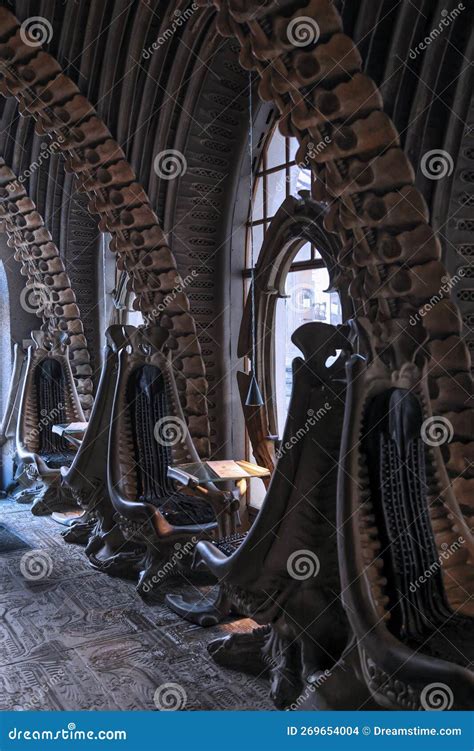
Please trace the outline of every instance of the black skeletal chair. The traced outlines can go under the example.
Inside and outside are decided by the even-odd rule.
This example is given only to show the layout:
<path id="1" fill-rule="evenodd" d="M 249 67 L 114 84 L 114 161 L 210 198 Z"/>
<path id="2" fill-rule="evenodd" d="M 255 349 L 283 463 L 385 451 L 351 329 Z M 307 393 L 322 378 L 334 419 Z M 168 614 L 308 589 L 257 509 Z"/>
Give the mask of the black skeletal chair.
<path id="1" fill-rule="evenodd" d="M 108 494 L 107 483 L 107 457 L 111 414 L 118 370 L 118 352 L 127 342 L 130 335 L 136 330 L 134 326 L 113 324 L 105 332 L 106 344 L 104 349 L 103 364 L 93 407 L 83 439 L 71 465 L 61 469 L 61 494 L 64 504 L 73 503 L 84 509 L 84 514 L 63 532 L 63 538 L 69 543 L 87 543 L 90 538 L 95 540 L 110 531 L 114 527 L 113 517 L 114 511 Z"/>
<path id="2" fill-rule="evenodd" d="M 329 352 L 321 337 L 327 331 L 325 324 L 306 324 L 292 338 L 305 354 L 305 362 L 295 362 L 293 392 L 279 458 L 262 510 L 250 532 L 237 549 L 204 541 L 197 544 L 196 555 L 219 580 L 214 596 L 191 601 L 177 595 L 166 597 L 171 610 L 200 625 L 213 625 L 234 610 L 253 619 L 262 626 L 249 633 L 230 633 L 207 645 L 214 659 L 223 666 L 270 675 L 272 696 L 278 708 L 317 709 L 395 709 L 472 708 L 474 696 L 472 606 L 472 534 L 450 488 L 439 449 L 423 439 L 430 403 L 426 376 L 420 380 L 422 363 L 397 371 L 375 353 L 365 358 L 355 355 L 339 358 L 348 360 L 344 376 L 337 362 L 324 373 L 321 366 Z M 366 333 L 350 325 L 351 340 L 361 342 Z M 341 339 L 334 347 L 349 352 L 340 328 Z M 324 399 L 332 406 L 325 416 L 321 410 Z M 308 424 L 308 412 L 323 417 Z M 462 439 L 462 425 L 454 428 Z"/>
<path id="3" fill-rule="evenodd" d="M 75 450 L 61 437 L 53 432 L 53 426 L 58 423 L 84 422 L 84 416 L 75 385 L 68 356 L 67 334 L 60 332 L 54 334 L 35 330 L 32 334 L 33 343 L 28 350 L 28 358 L 20 401 L 16 435 L 16 451 L 19 463 L 18 473 L 26 475 L 31 481 L 40 480 L 43 484 L 43 489 L 36 498 L 31 510 L 35 514 L 49 513 L 55 508 L 49 506 L 49 500 L 53 503 L 57 500 L 57 488 L 60 481 L 60 467 L 71 464 L 75 455 Z"/>
<path id="4" fill-rule="evenodd" d="M 156 325 L 137 329 L 119 353 L 119 370 L 112 411 L 108 453 L 108 491 L 115 513 L 116 526 L 100 539 L 91 542 L 87 550 L 91 564 L 110 573 L 130 573 L 133 567 L 140 571 L 138 591 L 145 594 L 162 581 L 163 565 L 168 572 L 173 562 L 183 565 L 182 556 L 190 553 L 198 539 L 215 535 L 233 534 L 238 518 L 238 500 L 232 492 L 219 490 L 211 484 L 189 488 L 178 486 L 168 476 L 168 466 L 200 460 L 193 441 L 200 436 L 192 436 L 179 398 L 172 359 L 164 344 L 168 336 L 166 331 Z M 177 555 L 177 549 L 184 551 Z"/>
<path id="5" fill-rule="evenodd" d="M 284 433 L 277 454 L 277 463 L 261 510 L 249 533 L 234 540 L 221 540 L 214 543 L 201 543 L 197 549 L 200 557 L 223 570 L 223 584 L 217 597 L 202 598 L 195 603 L 189 603 L 179 595 L 167 595 L 168 605 L 182 617 L 204 626 L 213 625 L 228 614 L 231 604 L 227 592 L 228 586 L 248 586 L 259 588 L 266 573 L 265 561 L 275 542 L 276 529 L 282 525 L 282 520 L 292 511 L 293 505 L 297 506 L 303 488 L 320 475 L 321 471 L 315 460 L 316 443 L 327 441 L 332 453 L 338 448 L 340 423 L 344 401 L 343 388 L 344 380 L 340 357 L 331 368 L 326 367 L 326 361 L 338 351 L 349 346 L 344 334 L 333 326 L 321 323 L 308 323 L 297 330 L 291 339 L 306 356 L 305 361 L 298 357 L 293 364 L 293 387 Z M 306 512 L 297 520 L 302 526 L 288 535 L 287 522 L 283 522 L 286 537 L 280 544 L 289 551 L 312 533 L 310 519 L 306 532 L 303 525 Z M 299 511 L 305 511 L 301 504 Z M 323 422 L 326 412 L 328 419 Z"/>

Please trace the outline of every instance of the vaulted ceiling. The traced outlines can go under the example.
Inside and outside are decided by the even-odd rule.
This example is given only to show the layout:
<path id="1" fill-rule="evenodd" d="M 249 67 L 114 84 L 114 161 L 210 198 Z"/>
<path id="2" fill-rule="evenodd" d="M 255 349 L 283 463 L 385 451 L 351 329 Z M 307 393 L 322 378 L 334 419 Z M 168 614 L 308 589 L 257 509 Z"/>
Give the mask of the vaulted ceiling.
<path id="1" fill-rule="evenodd" d="M 197 326 L 210 386 L 210 417 L 215 444 L 230 435 L 231 415 L 225 417 L 217 405 L 233 400 L 229 351 L 213 345 L 227 340 L 233 326 L 229 312 L 231 256 L 245 240 L 238 228 L 245 219 L 247 198 L 238 193 L 239 177 L 245 168 L 249 75 L 240 65 L 238 41 L 217 34 L 215 6 L 176 1 L 81 0 L 66 2 L 17 0 L 7 6 L 21 21 L 38 15 L 49 23 L 46 46 L 97 111 L 125 153 L 162 224 L 182 276 L 199 267 L 187 290 Z M 472 115 L 470 98 L 472 90 L 472 41 L 469 37 L 469 25 L 462 17 L 447 26 L 437 43 L 427 47 L 423 55 L 410 53 L 432 28 L 436 19 L 459 4 L 451 1 L 418 0 L 409 3 L 398 0 L 338 0 L 346 31 L 357 43 L 367 71 L 381 87 L 387 111 L 400 131 L 402 143 L 417 171 L 416 184 L 429 204 L 435 228 L 439 230 L 449 271 L 459 268 L 459 247 L 466 244 L 463 223 L 472 185 Z M 29 196 L 34 201 L 62 255 L 82 316 L 93 364 L 97 362 L 100 347 L 97 297 L 98 275 L 99 237 L 96 220 L 59 153 L 41 159 L 46 137 L 35 135 L 33 119 L 20 116 L 15 98 L 1 100 L 0 154 L 16 174 L 24 174 L 33 161 L 40 165 L 25 182 Z M 452 155 L 454 169 L 445 181 L 430 180 L 420 169 L 422 155 L 434 149 L 445 149 Z M 158 154 L 173 149 L 185 155 L 187 167 L 177 180 L 161 179 L 154 163 Z M 262 134 L 271 126 L 272 107 L 263 103 L 255 121 Z M 14 274 L 12 262 L 7 261 L 8 274 Z"/>

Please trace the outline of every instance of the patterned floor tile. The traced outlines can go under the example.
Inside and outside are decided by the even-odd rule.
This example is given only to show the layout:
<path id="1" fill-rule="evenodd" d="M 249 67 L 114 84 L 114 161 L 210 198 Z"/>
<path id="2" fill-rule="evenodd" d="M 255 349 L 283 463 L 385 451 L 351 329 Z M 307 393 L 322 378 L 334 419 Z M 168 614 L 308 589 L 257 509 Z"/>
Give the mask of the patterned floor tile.
<path id="1" fill-rule="evenodd" d="M 181 620 L 164 605 L 164 596 L 169 591 L 193 592 L 195 586 L 171 580 L 163 583 L 150 600 L 145 602 L 136 594 L 134 582 L 110 577 L 95 571 L 89 566 L 82 547 L 66 544 L 61 537 L 62 527 L 47 517 L 34 517 L 28 507 L 0 500 L 0 521 L 26 540 L 31 550 L 14 551 L 0 556 L 0 709 L 100 709 L 151 709 L 176 697 L 185 709 L 273 709 L 268 693 L 268 682 L 218 667 L 207 654 L 206 644 L 224 632 L 223 627 L 203 629 Z M 252 624 L 243 620 L 239 627 L 247 630 Z M 35 561 L 23 557 L 35 551 Z M 38 579 L 38 560 L 44 575 Z"/>

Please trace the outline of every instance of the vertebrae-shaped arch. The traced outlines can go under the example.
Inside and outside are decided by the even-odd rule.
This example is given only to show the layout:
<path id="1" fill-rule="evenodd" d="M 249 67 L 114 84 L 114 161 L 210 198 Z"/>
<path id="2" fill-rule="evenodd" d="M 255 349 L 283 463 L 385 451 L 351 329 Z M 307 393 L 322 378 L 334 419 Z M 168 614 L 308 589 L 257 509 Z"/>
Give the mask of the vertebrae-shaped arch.
<path id="1" fill-rule="evenodd" d="M 7 9 L 0 9 L 2 80 L 1 88 L 4 95 L 15 95 L 20 104 L 20 111 L 35 118 L 37 132 L 55 137 L 65 155 L 67 168 L 77 175 L 79 189 L 87 193 L 90 199 L 89 209 L 100 216 L 99 228 L 112 234 L 111 249 L 117 253 L 119 267 L 128 271 L 131 287 L 136 295 L 136 305 L 147 321 L 157 321 L 168 330 L 168 343 L 177 372 L 177 383 L 190 431 L 199 452 L 203 456 L 209 454 L 209 428 L 206 399 L 207 385 L 199 343 L 184 284 L 176 268 L 176 263 L 147 196 L 119 145 L 93 107 L 68 76 L 64 74 L 56 60 L 37 45 L 24 43 L 18 21 Z M 28 224 L 32 207 L 17 203 L 17 210 Z"/>
<path id="2" fill-rule="evenodd" d="M 80 312 L 71 283 L 57 246 L 54 242 L 35 204 L 28 196 L 22 184 L 13 170 L 0 158 L 0 213 L 1 227 L 8 237 L 8 244 L 14 251 L 14 257 L 21 265 L 21 274 L 26 277 L 25 303 L 29 309 L 34 310 L 46 328 L 52 332 L 59 329 L 67 332 L 69 336 L 71 365 L 81 404 L 87 415 L 93 404 L 90 358 Z"/>

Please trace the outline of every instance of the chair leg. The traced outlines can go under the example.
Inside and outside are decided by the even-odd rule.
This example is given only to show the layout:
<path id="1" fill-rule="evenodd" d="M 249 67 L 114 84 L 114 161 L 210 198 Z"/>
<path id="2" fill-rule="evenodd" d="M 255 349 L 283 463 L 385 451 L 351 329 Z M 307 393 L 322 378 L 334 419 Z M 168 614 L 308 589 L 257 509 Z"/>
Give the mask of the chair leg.
<path id="1" fill-rule="evenodd" d="M 267 675 L 271 668 L 271 664 L 265 654 L 265 646 L 271 633 L 271 628 L 268 624 L 246 632 L 235 632 L 212 640 L 207 646 L 209 654 L 217 664 L 225 668 L 237 670 L 254 675 Z"/>
<path id="2" fill-rule="evenodd" d="M 69 527 L 61 533 L 64 540 L 69 543 L 76 544 L 87 544 L 97 523 L 97 519 L 94 513 L 87 510 L 82 517 L 71 523 Z"/>
<path id="3" fill-rule="evenodd" d="M 54 479 L 44 484 L 42 489 L 35 499 L 31 509 L 32 514 L 37 516 L 46 515 L 72 508 L 79 508 L 71 494 L 65 488 L 61 487 L 60 478 L 59 476 Z"/>
<path id="4" fill-rule="evenodd" d="M 155 543 L 148 542 L 146 554 L 142 562 L 142 568 L 140 572 L 136 589 L 139 595 L 144 598 L 150 595 L 153 591 L 158 590 L 160 586 L 164 581 L 177 572 L 177 562 L 172 556 L 173 547 L 165 544 L 161 544 L 159 550 L 156 546 L 156 540 Z"/>
<path id="5" fill-rule="evenodd" d="M 201 596 L 195 599 L 189 600 L 181 595 L 167 595 L 165 598 L 166 603 L 170 609 L 181 617 L 193 623 L 195 623 L 203 627 L 214 626 L 224 620 L 231 613 L 231 602 L 221 586 L 217 585 L 217 588 L 211 596 Z"/>
<path id="6" fill-rule="evenodd" d="M 108 531 L 92 536 L 86 547 L 85 552 L 91 566 L 95 569 L 113 576 L 118 576 L 130 578 L 134 578 L 141 566 L 145 551 L 144 546 L 139 543 L 126 540 L 117 524 Z"/>

